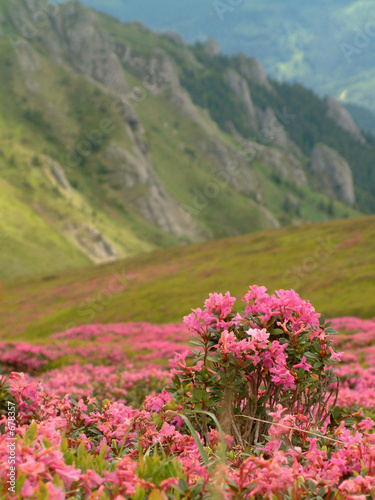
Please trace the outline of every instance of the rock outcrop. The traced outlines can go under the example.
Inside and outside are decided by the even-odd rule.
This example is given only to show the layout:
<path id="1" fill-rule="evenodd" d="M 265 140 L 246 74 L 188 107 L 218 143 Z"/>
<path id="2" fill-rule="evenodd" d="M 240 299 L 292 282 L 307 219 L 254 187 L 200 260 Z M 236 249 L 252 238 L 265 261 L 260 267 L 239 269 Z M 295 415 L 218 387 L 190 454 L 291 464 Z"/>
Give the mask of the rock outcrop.
<path id="1" fill-rule="evenodd" d="M 326 194 L 349 205 L 355 204 L 355 197 L 352 172 L 349 165 L 343 157 L 335 150 L 323 144 L 317 144 L 313 150 L 310 167 L 313 178 L 313 183 Z"/>
<path id="2" fill-rule="evenodd" d="M 30 43 L 25 40 L 21 40 L 14 42 L 13 46 L 17 57 L 17 61 L 23 75 L 26 88 L 31 92 L 37 92 L 40 88 L 38 83 L 34 77 L 36 72 L 40 69 L 40 63 L 37 55 L 35 51 L 30 44 Z"/>
<path id="3" fill-rule="evenodd" d="M 257 116 L 255 107 L 251 98 L 250 92 L 247 83 L 245 79 L 232 69 L 228 69 L 224 77 L 225 80 L 230 86 L 234 92 L 240 99 L 245 107 L 248 117 L 248 123 L 253 133 L 256 133 L 258 129 Z"/>
<path id="4" fill-rule="evenodd" d="M 307 185 L 308 183 L 306 175 L 298 159 L 293 153 L 269 146 L 267 147 L 258 144 L 254 144 L 254 149 L 255 149 L 257 158 L 261 160 L 265 163 L 271 166 L 278 175 L 283 178 L 291 181 L 300 186 Z"/>
<path id="5" fill-rule="evenodd" d="M 102 234 L 100 230 L 93 226 L 88 224 L 83 224 L 78 226 L 68 223 L 66 229 L 78 247 L 93 261 L 99 263 L 109 262 L 118 259 L 118 254 L 112 243 Z"/>
<path id="6" fill-rule="evenodd" d="M 367 143 L 353 119 L 349 112 L 343 107 L 339 101 L 337 101 L 330 96 L 325 99 L 326 104 L 328 108 L 327 115 L 338 125 L 346 131 L 357 141 L 363 144 Z"/>
<path id="7" fill-rule="evenodd" d="M 255 84 L 265 88 L 266 89 L 271 92 L 274 91 L 268 79 L 264 69 L 256 58 L 249 58 L 242 54 L 238 54 L 237 58 L 239 62 L 239 71 L 242 76 Z"/>
<path id="8" fill-rule="evenodd" d="M 49 157 L 44 156 L 43 158 L 48 166 L 48 170 L 47 174 L 53 184 L 61 191 L 62 191 L 67 198 L 71 198 L 72 194 L 72 189 L 70 184 L 67 178 L 64 170 L 62 166 L 57 162 Z"/>
<path id="9" fill-rule="evenodd" d="M 268 107 L 264 110 L 256 106 L 256 111 L 258 123 L 258 140 L 265 143 L 273 146 L 277 146 L 285 150 L 288 150 L 301 157 L 301 153 L 299 149 L 289 138 L 284 125 L 277 118 L 272 108 Z"/>
<path id="10" fill-rule="evenodd" d="M 140 78 L 145 89 L 153 95 L 159 95 L 163 93 L 167 93 L 170 100 L 180 108 L 182 112 L 204 129 L 206 133 L 212 135 L 212 128 L 217 128 L 215 123 L 204 118 L 204 114 L 193 102 L 190 95 L 181 85 L 177 72 L 176 65 L 172 58 L 165 53 L 162 49 L 155 49 L 149 58 L 136 56 L 133 56 L 131 49 L 119 44 L 117 48 L 117 52 L 124 65 L 128 67 L 138 78 Z"/>
<path id="11" fill-rule="evenodd" d="M 167 193 L 154 172 L 152 164 L 149 158 L 137 143 L 136 139 L 134 138 L 133 154 L 126 150 L 115 144 L 109 145 L 105 152 L 105 157 L 107 165 L 112 165 L 112 171 L 109 176 L 115 177 L 115 181 L 118 188 L 125 188 L 123 192 L 127 199 L 141 214 L 147 221 L 161 228 L 164 232 L 173 234 L 177 236 L 182 236 L 187 235 L 193 237 L 197 237 L 197 230 L 195 225 L 191 223 L 188 213 L 184 215 L 184 211 L 172 197 Z"/>
<path id="12" fill-rule="evenodd" d="M 208 38 L 204 45 L 204 47 L 205 53 L 211 57 L 215 57 L 219 55 L 220 55 L 221 51 L 220 52 L 220 47 L 216 41 L 212 38 Z"/>
<path id="13" fill-rule="evenodd" d="M 60 65 L 66 62 L 70 63 L 74 70 L 93 79 L 115 92 L 121 94 L 128 92 L 130 88 L 126 81 L 121 63 L 114 51 L 114 46 L 106 32 L 102 28 L 96 15 L 91 11 L 85 8 L 81 3 L 74 1 L 58 6 L 51 6 L 40 0 L 28 0 L 25 5 L 21 2 L 17 2 L 9 11 L 13 23 L 20 36 L 27 38 L 39 37 L 53 62 Z M 38 28 L 31 21 L 35 12 L 39 12 L 44 20 L 42 28 Z"/>
<path id="14" fill-rule="evenodd" d="M 209 140 L 200 141 L 200 146 L 203 152 L 213 159 L 217 169 L 213 177 L 217 177 L 218 183 L 224 185 L 230 185 L 241 193 L 251 197 L 256 198 L 258 191 L 259 185 L 255 171 L 251 167 L 251 158 L 244 152 L 224 144 L 214 139 Z"/>

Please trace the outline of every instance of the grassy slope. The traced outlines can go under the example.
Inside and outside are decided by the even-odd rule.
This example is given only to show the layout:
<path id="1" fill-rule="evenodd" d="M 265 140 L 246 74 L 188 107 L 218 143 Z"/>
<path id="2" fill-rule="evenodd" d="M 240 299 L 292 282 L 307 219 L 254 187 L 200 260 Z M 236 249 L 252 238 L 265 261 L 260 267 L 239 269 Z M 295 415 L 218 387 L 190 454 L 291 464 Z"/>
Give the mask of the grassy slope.
<path id="1" fill-rule="evenodd" d="M 309 299 L 317 309 L 329 316 L 356 315 L 362 317 L 375 317 L 375 216 L 278 230 L 214 241 L 183 248 L 173 248 L 144 255 L 108 265 L 49 276 L 20 279 L 4 283 L 3 300 L 0 304 L 1 330 L 3 337 L 33 340 L 40 340 L 52 333 L 75 325 L 99 322 L 146 321 L 161 323 L 179 321 L 193 307 L 200 307 L 209 292 L 224 292 L 228 290 L 237 297 L 242 297 L 250 284 L 264 284 L 271 290 L 282 288 L 294 288 L 305 298 Z M 116 275 L 126 276 L 126 286 L 121 292 L 105 293 Z M 322 250 L 320 238 L 328 244 L 328 251 Z"/>
<path id="2" fill-rule="evenodd" d="M 13 276 L 46 272 L 80 266 L 90 263 L 87 257 L 73 245 L 63 228 L 67 222 L 77 225 L 88 223 L 100 228 L 114 243 L 121 256 L 133 255 L 155 247 L 139 239 L 124 214 L 107 205 L 91 180 L 90 172 L 93 168 L 93 162 L 86 166 L 86 171 L 81 168 L 66 170 L 70 181 L 77 187 L 71 201 L 60 194 L 47 176 L 43 159 L 44 154 L 59 160 L 63 166 L 66 153 L 64 148 L 68 144 L 75 145 L 82 129 L 86 126 L 90 131 L 104 118 L 109 118 L 105 110 L 112 101 L 81 77 L 69 76 L 64 68 L 54 67 L 40 54 L 41 68 L 37 76 L 40 92 L 33 94 L 25 90 L 23 79 L 16 61 L 15 53 L 7 40 L 3 38 L 0 42 L 0 73 L 5 77 L 0 80 L 0 171 L 1 209 L 0 230 L 2 237 L 0 253 L 0 278 L 5 279 Z M 116 129 L 111 139 L 125 142 L 126 134 L 120 132 L 120 119 L 116 115 L 113 119 Z M 46 103 L 50 105 L 48 113 Z"/>
<path id="3" fill-rule="evenodd" d="M 0 262 L 6 263 L 1 270 L 1 277 L 8 278 L 23 274 L 32 274 L 36 272 L 47 272 L 51 269 L 65 269 L 89 264 L 89 260 L 76 249 L 56 231 L 51 228 L 51 221 L 42 217 L 33 207 L 26 204 L 19 198 L 17 190 L 4 180 L 0 179 Z"/>
<path id="4" fill-rule="evenodd" d="M 112 110 L 113 98 L 105 94 L 83 77 L 70 72 L 63 66 L 54 66 L 45 55 L 45 50 L 35 42 L 41 66 L 33 77 L 39 85 L 39 92 L 29 92 L 25 87 L 24 77 L 19 69 L 15 52 L 6 37 L 0 40 L 0 166 L 2 213 L 7 214 L 0 222 L 2 241 L 0 252 L 0 279 L 77 267 L 88 264 L 87 257 L 76 248 L 65 231 L 67 223 L 77 226 L 87 223 L 98 227 L 114 244 L 121 258 L 177 243 L 177 238 L 166 234 L 143 219 L 129 201 L 135 195 L 134 190 L 119 186 L 114 176 L 104 174 L 108 166 L 102 151 L 112 141 L 131 151 L 132 147 L 119 113 Z M 197 191 L 201 193 L 214 181 L 217 168 L 214 161 L 202 151 L 201 142 L 210 138 L 163 95 L 156 97 L 149 95 L 136 108 L 145 129 L 155 170 L 169 193 L 184 206 L 193 207 Z M 204 238 L 232 236 L 270 227 L 269 221 L 251 198 L 238 194 L 232 187 L 223 187 L 215 198 L 206 199 L 209 203 L 193 217 Z M 279 179 L 275 181 L 271 167 L 255 161 L 254 166 L 265 205 L 284 224 L 296 220 L 321 222 L 332 216 L 327 213 L 328 198 L 306 188 L 301 190 Z M 152 47 L 160 46 L 177 59 L 182 57 L 180 48 L 164 37 L 154 34 L 137 24 L 123 25 L 103 15 L 103 24 L 113 37 L 129 42 L 137 53 L 149 54 Z M 103 142 L 100 149 L 92 154 L 80 167 L 70 168 L 66 163 L 66 145 L 74 148 L 83 138 L 82 129 L 95 130 L 101 120 L 110 118 L 115 129 Z M 43 154 L 52 157 L 64 166 L 69 180 L 74 188 L 72 201 L 62 196 L 47 177 L 42 160 Z M 286 212 L 285 205 L 286 193 L 291 191 L 300 204 L 299 214 Z M 360 213 L 336 202 L 334 217 L 354 216 Z M 216 128 L 213 132 L 217 140 L 234 145 L 233 138 Z M 138 79 L 126 72 L 126 77 L 132 87 L 142 84 Z"/>

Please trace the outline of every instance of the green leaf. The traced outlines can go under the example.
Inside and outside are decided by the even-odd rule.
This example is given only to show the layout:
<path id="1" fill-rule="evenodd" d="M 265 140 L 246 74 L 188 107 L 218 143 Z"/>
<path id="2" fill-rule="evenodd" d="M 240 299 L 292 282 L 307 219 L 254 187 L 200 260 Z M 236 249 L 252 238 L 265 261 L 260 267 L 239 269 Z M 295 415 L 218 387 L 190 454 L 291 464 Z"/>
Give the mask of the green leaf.
<path id="1" fill-rule="evenodd" d="M 43 439 L 43 443 L 45 447 L 46 448 L 51 448 L 51 444 L 49 440 L 45 435 Z"/>
<path id="2" fill-rule="evenodd" d="M 309 488 L 312 493 L 315 493 L 316 491 L 316 485 L 310 478 L 308 481 Z"/>
<path id="3" fill-rule="evenodd" d="M 48 500 L 49 496 L 49 492 L 46 485 L 41 481 L 39 483 L 39 487 L 36 498 L 38 499 L 36 500 Z"/>
<path id="4" fill-rule="evenodd" d="M 104 458 L 106 454 L 107 450 L 107 446 L 104 442 L 100 452 L 99 456 L 101 460 L 104 460 Z"/>
<path id="5" fill-rule="evenodd" d="M 188 413 L 202 413 L 207 415 L 214 421 L 217 428 L 219 432 L 222 448 L 222 460 L 224 464 L 226 460 L 225 452 L 226 454 L 226 444 L 223 431 L 219 422 L 215 415 L 211 412 L 205 411 L 204 410 L 200 411 L 196 411 L 192 410 L 192 411 Z"/>
<path id="6" fill-rule="evenodd" d="M 191 423 L 189 419 L 184 415 L 180 413 L 178 415 L 183 419 L 189 430 L 196 444 L 201 456 L 203 462 L 207 467 L 209 464 L 209 460 L 206 452 L 201 442 L 197 433 Z"/>
<path id="7" fill-rule="evenodd" d="M 317 342 L 313 342 L 312 346 L 311 346 L 313 350 L 317 353 L 320 353 L 321 349 L 321 347 L 319 343 Z"/>
<path id="8" fill-rule="evenodd" d="M 326 328 L 325 331 L 326 334 L 329 335 L 338 335 L 338 333 L 335 328 Z"/>
<path id="9" fill-rule="evenodd" d="M 37 424 L 34 422 L 35 423 L 31 424 L 25 433 L 24 437 L 25 441 L 29 444 L 31 444 L 35 441 L 37 434 Z"/>
<path id="10" fill-rule="evenodd" d="M 271 333 L 271 335 L 282 335 L 286 333 L 281 329 L 279 328 L 275 328 Z"/>
<path id="11" fill-rule="evenodd" d="M 186 493 L 184 492 L 188 489 L 188 485 L 185 479 L 184 478 L 180 478 L 179 481 L 179 487 L 182 493 Z"/>
<path id="12" fill-rule="evenodd" d="M 81 443 L 78 448 L 77 451 L 77 458 L 80 464 L 82 458 L 84 455 L 86 450 L 85 449 L 85 445 L 82 443 Z"/>

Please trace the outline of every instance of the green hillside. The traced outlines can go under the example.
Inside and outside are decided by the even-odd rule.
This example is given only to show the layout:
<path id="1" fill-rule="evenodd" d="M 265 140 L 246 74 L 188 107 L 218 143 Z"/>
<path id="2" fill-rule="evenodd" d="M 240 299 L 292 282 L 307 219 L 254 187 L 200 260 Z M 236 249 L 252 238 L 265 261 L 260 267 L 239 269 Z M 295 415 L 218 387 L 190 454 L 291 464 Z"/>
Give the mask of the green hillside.
<path id="1" fill-rule="evenodd" d="M 138 321 L 145 321 L 157 323 L 177 322 L 194 307 L 200 307 L 210 292 L 224 292 L 228 290 L 238 298 L 242 297 L 250 284 L 266 285 L 270 290 L 293 288 L 312 302 L 317 309 L 328 316 L 340 316 L 353 315 L 365 318 L 375 316 L 375 217 L 364 218 L 287 228 L 228 239 L 216 240 L 184 248 L 173 248 L 94 268 L 84 268 L 76 271 L 3 282 L 3 299 L 0 305 L 2 338 L 23 339 L 39 341 L 53 333 L 81 324 Z"/>
<path id="2" fill-rule="evenodd" d="M 161 248 L 232 236 L 285 226 L 358 216 L 375 210 L 373 143 L 359 144 L 327 116 L 325 104 L 305 89 L 281 85 L 269 81 L 260 66 L 244 56 L 224 57 L 210 53 L 208 46 L 190 46 L 172 36 L 156 34 L 138 23 L 124 24 L 103 14 L 98 14 L 76 2 L 65 2 L 55 9 L 45 1 L 37 3 L 0 0 L 0 166 L 1 216 L 0 279 L 64 270 L 121 259 Z M 331 179 L 332 189 L 326 189 L 310 166 L 313 147 L 322 142 L 334 148 L 349 162 L 349 185 L 356 197 L 355 203 L 348 202 L 335 188 L 337 179 Z M 38 16 L 38 10 L 49 12 L 42 29 L 33 23 Z M 289 123 L 282 120 L 284 107 L 296 117 Z M 311 106 L 319 110 L 314 116 Z"/>

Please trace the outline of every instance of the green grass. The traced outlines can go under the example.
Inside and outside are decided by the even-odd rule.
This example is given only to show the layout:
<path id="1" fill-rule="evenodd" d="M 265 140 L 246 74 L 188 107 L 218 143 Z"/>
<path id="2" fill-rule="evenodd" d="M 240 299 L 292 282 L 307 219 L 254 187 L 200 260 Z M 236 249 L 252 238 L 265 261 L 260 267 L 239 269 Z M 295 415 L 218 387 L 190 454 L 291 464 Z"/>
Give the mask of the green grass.
<path id="1" fill-rule="evenodd" d="M 85 266 L 89 263 L 87 256 L 79 249 L 66 228 L 70 226 L 79 227 L 85 224 L 97 227 L 114 245 L 120 258 L 188 242 L 239 235 L 269 228 L 271 224 L 253 195 L 245 196 L 232 186 L 220 185 L 216 195 L 210 196 L 213 183 L 217 189 L 218 172 L 224 168 L 224 158 L 216 159 L 207 152 L 214 142 L 227 151 L 228 158 L 232 158 L 234 148 L 238 148 L 235 138 L 217 127 L 206 112 L 196 108 L 206 127 L 197 124 L 170 99 L 170 90 L 156 96 L 149 94 L 135 107 L 141 123 L 137 140 L 146 142 L 153 169 L 164 189 L 179 205 L 192 213 L 191 224 L 196 234 L 178 237 L 147 221 L 134 201 L 148 194 L 148 186 L 141 184 L 132 185 L 124 178 L 127 173 L 127 165 L 118 166 L 104 154 L 107 146 L 113 143 L 134 154 L 134 146 L 120 112 L 114 108 L 115 99 L 92 81 L 70 70 L 67 65 L 56 65 L 50 60 L 43 40 L 36 37 L 29 41 L 38 56 L 40 68 L 31 75 L 40 90 L 30 92 L 18 63 L 15 48 L 5 35 L 15 30 L 6 11 L 6 2 L 0 0 L 0 7 L 4 12 L 3 36 L 0 40 L 0 180 L 1 207 L 5 217 L 0 222 L 1 239 L 0 258 L 0 280 Z M 299 188 L 292 183 L 277 179 L 271 167 L 257 161 L 247 166 L 253 170 L 255 190 L 266 208 L 283 224 L 323 221 L 334 217 L 356 216 L 360 213 L 336 202 L 332 214 L 327 213 L 328 198 L 308 188 Z M 161 48 L 176 61 L 178 72 L 192 64 L 184 50 L 164 36 L 153 33 L 137 23 L 124 25 L 104 15 L 99 15 L 104 27 L 117 42 L 131 45 L 133 53 L 149 59 L 155 46 Z M 111 120 L 114 129 L 80 166 L 69 167 L 66 147 L 75 149 L 84 138 L 83 130 L 96 130 L 103 119 Z M 68 199 L 53 184 L 48 176 L 45 155 L 61 163 L 73 188 L 73 199 Z M 131 88 L 142 85 L 131 66 L 124 64 L 124 75 Z M 293 194 L 300 206 L 299 212 L 285 209 L 287 192 Z"/>
<path id="2" fill-rule="evenodd" d="M 229 291 L 238 298 L 242 298 L 250 284 L 266 285 L 271 290 L 293 288 L 313 303 L 317 310 L 328 316 L 354 315 L 365 318 L 375 316 L 375 217 L 365 217 L 264 232 L 228 239 L 216 240 L 183 248 L 160 250 L 112 264 L 50 275 L 6 281 L 3 285 L 3 299 L 0 304 L 1 330 L 3 338 L 23 339 L 41 341 L 52 333 L 78 324 L 135 321 L 147 321 L 157 323 L 177 322 L 193 308 L 202 306 L 209 293 Z M 126 287 L 121 291 L 105 294 L 117 273 L 126 277 Z"/>

